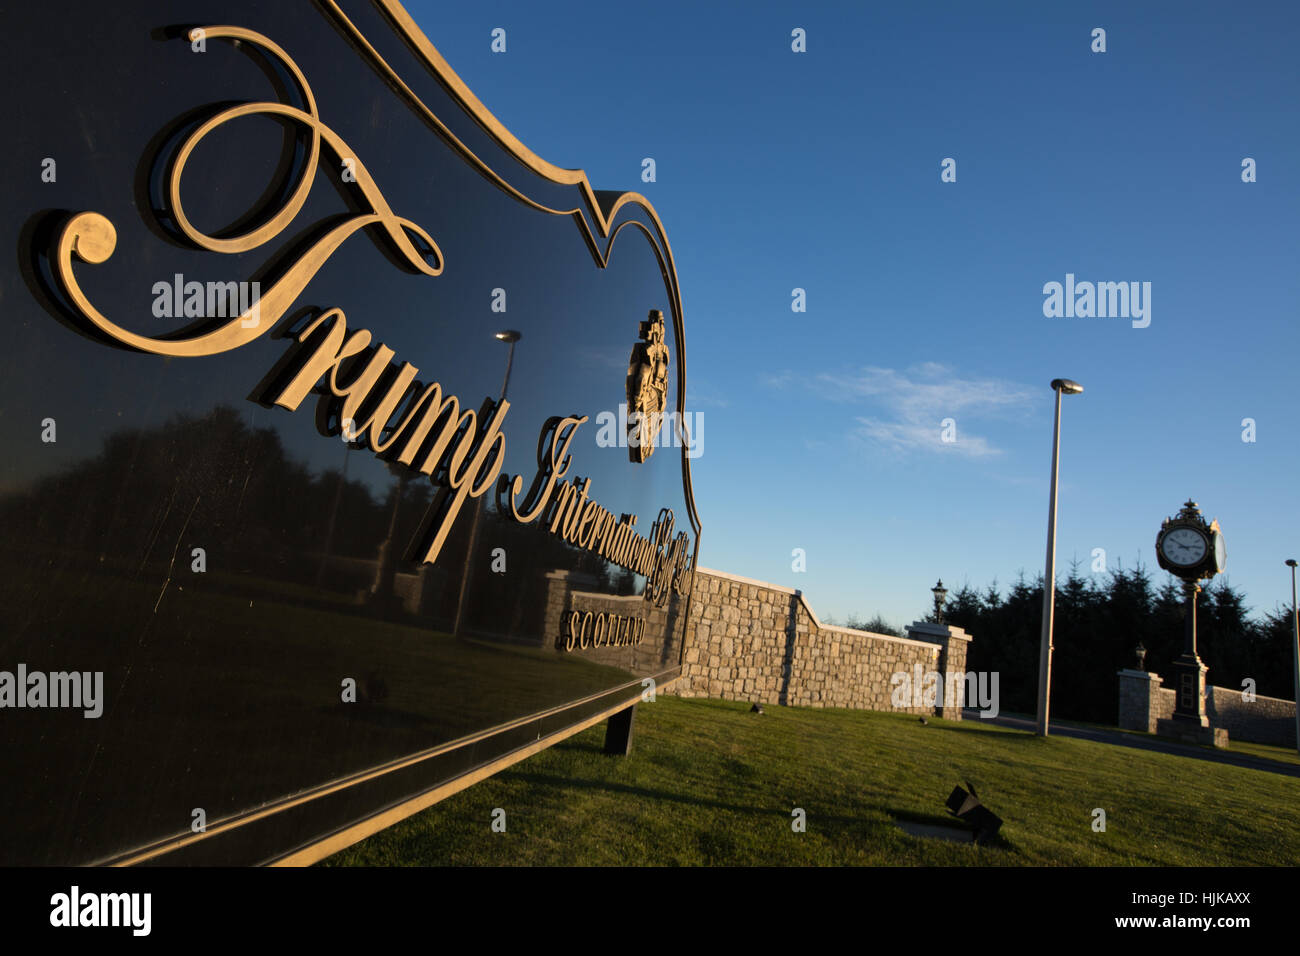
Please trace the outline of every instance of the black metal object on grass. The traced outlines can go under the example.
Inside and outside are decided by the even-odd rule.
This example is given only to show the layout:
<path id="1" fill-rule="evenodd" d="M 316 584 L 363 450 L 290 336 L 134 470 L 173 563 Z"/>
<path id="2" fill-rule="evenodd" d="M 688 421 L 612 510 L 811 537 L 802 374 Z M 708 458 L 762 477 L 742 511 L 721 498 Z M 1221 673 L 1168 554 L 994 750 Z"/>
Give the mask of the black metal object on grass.
<path id="1" fill-rule="evenodd" d="M 987 844 L 998 832 L 1004 821 L 983 805 L 975 792 L 975 788 L 967 780 L 966 785 L 969 789 L 969 793 L 958 785 L 947 799 L 947 806 L 951 814 L 957 817 L 973 829 L 973 842 L 983 845 Z"/>

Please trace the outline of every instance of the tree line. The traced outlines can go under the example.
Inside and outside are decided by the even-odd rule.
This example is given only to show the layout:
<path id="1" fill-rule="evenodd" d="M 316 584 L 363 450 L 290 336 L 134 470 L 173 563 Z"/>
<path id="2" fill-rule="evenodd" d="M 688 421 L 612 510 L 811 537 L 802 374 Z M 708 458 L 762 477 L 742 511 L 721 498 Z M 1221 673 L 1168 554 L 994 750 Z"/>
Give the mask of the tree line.
<path id="1" fill-rule="evenodd" d="M 1076 561 L 1064 579 L 1058 579 L 1055 599 L 1052 710 L 1054 716 L 1113 724 L 1118 716 L 1118 670 L 1137 667 L 1137 645 L 1145 647 L 1145 669 L 1160 674 L 1166 687 L 1172 687 L 1172 663 L 1184 650 L 1185 600 L 1181 582 L 1166 573 L 1158 584 L 1143 565 L 1085 576 Z M 964 629 L 974 638 L 968 648 L 967 670 L 1000 673 L 1001 711 L 1036 714 L 1043 597 L 1043 575 L 1028 581 L 1022 573 L 1004 595 L 995 581 L 981 592 L 966 584 L 948 595 L 944 621 Z M 1197 596 L 1197 649 L 1213 685 L 1240 690 L 1253 679 L 1255 694 L 1291 700 L 1294 696 L 1294 638 L 1291 607 L 1281 607 L 1252 618 L 1243 593 L 1219 578 Z M 905 636 L 878 614 L 869 619 L 850 614 L 844 626 L 878 633 Z M 923 620 L 934 621 L 933 612 Z"/>
<path id="2" fill-rule="evenodd" d="M 1115 723 L 1118 705 L 1118 670 L 1137 667 L 1136 646 L 1146 648 L 1145 669 L 1159 674 L 1172 687 L 1172 662 L 1184 651 L 1185 599 L 1181 582 L 1166 573 L 1158 584 L 1143 565 L 1094 575 L 1082 575 L 1076 562 L 1056 589 L 1053 644 L 1052 715 L 1087 721 Z M 1043 575 L 1029 582 L 1022 574 L 1003 596 L 995 582 L 980 593 L 966 584 L 948 597 L 944 620 L 966 630 L 973 638 L 968 651 L 967 670 L 1000 672 L 1003 712 L 1036 713 L 1043 596 Z M 1208 683 L 1241 691 L 1244 681 L 1253 680 L 1256 694 L 1290 700 L 1294 697 L 1292 616 L 1289 606 L 1252 618 L 1243 593 L 1220 578 L 1197 595 L 1197 650 L 1208 669 Z"/>

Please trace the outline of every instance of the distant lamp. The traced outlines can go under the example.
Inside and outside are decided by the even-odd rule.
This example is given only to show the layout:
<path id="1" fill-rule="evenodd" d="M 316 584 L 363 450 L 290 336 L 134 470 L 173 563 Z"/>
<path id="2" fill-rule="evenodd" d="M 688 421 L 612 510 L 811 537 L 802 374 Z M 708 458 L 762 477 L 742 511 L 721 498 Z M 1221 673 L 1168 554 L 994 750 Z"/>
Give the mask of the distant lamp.
<path id="1" fill-rule="evenodd" d="M 507 329 L 493 333 L 496 339 L 509 344 L 510 348 L 508 356 L 507 365 L 501 393 L 501 401 L 505 399 L 507 392 L 513 360 L 514 346 L 522 338 L 522 333 L 516 330 Z"/>
<path id="2" fill-rule="evenodd" d="M 1135 648 L 1136 662 L 1136 669 L 1140 671 L 1145 671 L 1145 658 L 1147 654 L 1147 650 L 1140 640 Z"/>
<path id="3" fill-rule="evenodd" d="M 519 330 L 508 329 L 494 332 L 494 338 L 509 345 L 507 360 L 498 406 L 506 401 L 513 363 L 513 356 L 516 343 L 523 337 Z M 470 574 L 462 574 L 452 633 L 457 636 L 461 635 L 466 601 L 467 590 Z M 477 545 L 479 516 L 483 501 L 481 497 L 475 501 L 469 539 L 464 560 L 468 562 Z"/>
<path id="4" fill-rule="evenodd" d="M 1051 387 L 1066 394 L 1078 394 L 1083 392 L 1083 388 L 1079 383 L 1066 379 L 1054 379 L 1051 383 Z"/>
<path id="5" fill-rule="evenodd" d="M 934 614 L 936 623 L 943 624 L 943 607 L 948 593 L 940 578 L 935 587 L 931 589 L 934 596 Z"/>
<path id="6" fill-rule="evenodd" d="M 1050 383 L 1055 395 L 1055 409 L 1049 502 L 1049 513 L 1040 652 L 1037 711 L 1037 734 L 1045 737 L 1049 733 L 1050 688 L 1054 616 L 1055 586 L 1055 542 L 1057 515 L 1061 404 L 1062 394 L 1081 394 L 1084 388 L 1075 381 L 1057 378 Z"/>
<path id="7" fill-rule="evenodd" d="M 1297 596 L 1296 575 L 1297 561 L 1293 559 L 1286 559 L 1285 563 L 1291 570 L 1291 577 L 1293 604 L 1292 610 L 1293 626 L 1294 668 L 1294 686 L 1296 697 L 1300 701 L 1300 612 L 1297 608 Z M 1296 709 L 1296 719 L 1297 751 L 1300 752 L 1300 709 Z"/>

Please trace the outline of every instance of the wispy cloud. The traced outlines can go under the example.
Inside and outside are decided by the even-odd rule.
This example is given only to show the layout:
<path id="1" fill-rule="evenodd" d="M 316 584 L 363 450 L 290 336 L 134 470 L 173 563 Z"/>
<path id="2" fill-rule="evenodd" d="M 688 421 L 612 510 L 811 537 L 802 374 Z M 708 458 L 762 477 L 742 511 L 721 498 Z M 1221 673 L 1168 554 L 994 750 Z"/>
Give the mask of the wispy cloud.
<path id="1" fill-rule="evenodd" d="M 766 386 L 772 388 L 784 388 L 796 384 L 801 381 L 801 377 L 789 370 L 783 370 L 775 373 L 767 373 L 759 376 L 759 380 Z"/>
<path id="2" fill-rule="evenodd" d="M 693 379 L 687 385 L 687 408 L 712 407 L 725 408 L 730 406 L 730 401 L 712 387 L 712 383 Z"/>
<path id="3" fill-rule="evenodd" d="M 577 355 L 586 365 L 602 368 L 626 370 L 629 360 L 627 355 L 607 349 L 601 349 L 589 347 L 582 347 L 577 350 Z"/>
<path id="4" fill-rule="evenodd" d="M 902 371 L 871 366 L 852 374 L 821 373 L 814 380 L 814 387 L 827 399 L 864 405 L 869 413 L 855 417 L 857 436 L 886 449 L 905 454 L 919 451 L 962 455 L 974 458 L 1000 454 L 1001 450 L 971 429 L 988 418 L 1022 414 L 1030 408 L 1031 392 L 1025 386 L 999 379 L 959 377 L 949 366 L 927 362 Z M 945 433 L 945 420 L 952 420 Z"/>

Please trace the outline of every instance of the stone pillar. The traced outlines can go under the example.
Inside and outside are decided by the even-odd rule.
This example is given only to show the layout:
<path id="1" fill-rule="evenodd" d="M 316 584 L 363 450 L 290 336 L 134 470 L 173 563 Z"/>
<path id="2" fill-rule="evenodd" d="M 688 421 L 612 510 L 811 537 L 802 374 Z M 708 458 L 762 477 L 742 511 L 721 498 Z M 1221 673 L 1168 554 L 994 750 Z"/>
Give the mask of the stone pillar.
<path id="1" fill-rule="evenodd" d="M 1227 729 L 1211 726 L 1206 711 L 1206 691 L 1205 674 L 1209 669 L 1196 658 L 1195 665 L 1181 657 L 1173 663 L 1179 684 L 1175 689 L 1177 696 L 1173 718 L 1161 718 L 1156 722 L 1155 733 L 1189 743 L 1208 745 L 1223 749 L 1229 746 Z M 1179 713 L 1180 707 L 1185 713 Z"/>
<path id="2" fill-rule="evenodd" d="M 1210 726 L 1205 704 L 1206 690 L 1206 675 L 1209 668 L 1196 655 L 1184 655 L 1174 661 L 1176 698 L 1174 719 L 1187 723 L 1189 727 L 1204 729 Z"/>
<path id="3" fill-rule="evenodd" d="M 1119 703 L 1118 726 L 1122 729 L 1154 733 L 1159 715 L 1159 695 L 1161 680 L 1158 674 L 1134 669 L 1125 669 L 1118 672 L 1119 680 Z"/>
<path id="4" fill-rule="evenodd" d="M 922 622 L 915 622 L 905 628 L 909 639 L 937 644 L 940 648 L 937 669 L 943 677 L 944 698 L 936 704 L 936 715 L 945 719 L 961 720 L 966 684 L 964 677 L 966 670 L 967 647 L 973 638 L 962 629 L 951 625 Z"/>
<path id="5" fill-rule="evenodd" d="M 549 643 L 555 647 L 563 630 L 563 614 L 568 608 L 568 596 L 572 588 L 569 582 L 570 571 L 557 570 L 545 573 L 546 587 L 541 629 L 538 638 L 538 645 L 544 647 Z"/>

